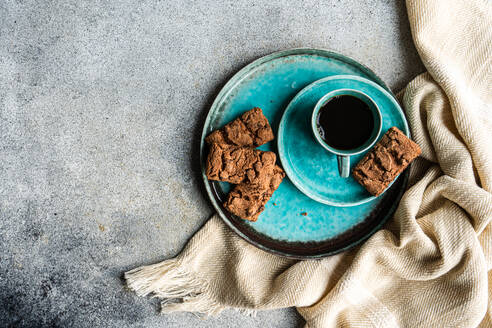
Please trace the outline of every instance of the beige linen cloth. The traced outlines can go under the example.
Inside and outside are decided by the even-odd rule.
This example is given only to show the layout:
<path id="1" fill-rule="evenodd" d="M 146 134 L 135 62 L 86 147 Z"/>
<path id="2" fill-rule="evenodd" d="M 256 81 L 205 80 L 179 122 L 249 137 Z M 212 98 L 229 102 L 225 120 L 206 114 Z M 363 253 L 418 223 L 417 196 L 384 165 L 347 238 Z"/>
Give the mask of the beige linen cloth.
<path id="1" fill-rule="evenodd" d="M 306 321 L 306 327 L 477 327 L 492 327 L 492 304 L 491 300 L 492 264 L 492 104 L 492 0 L 407 0 L 407 9 L 415 45 L 428 71 L 412 81 L 400 95 L 410 123 L 413 137 L 424 152 L 412 167 L 410 183 L 392 220 L 359 248 L 321 260 L 301 261 L 285 259 L 259 250 L 238 237 L 215 216 L 194 236 L 179 256 L 161 263 L 135 269 L 125 274 L 128 287 L 141 296 L 153 295 L 162 299 L 163 312 L 183 311 L 216 314 L 228 307 L 251 311 L 295 306 Z"/>

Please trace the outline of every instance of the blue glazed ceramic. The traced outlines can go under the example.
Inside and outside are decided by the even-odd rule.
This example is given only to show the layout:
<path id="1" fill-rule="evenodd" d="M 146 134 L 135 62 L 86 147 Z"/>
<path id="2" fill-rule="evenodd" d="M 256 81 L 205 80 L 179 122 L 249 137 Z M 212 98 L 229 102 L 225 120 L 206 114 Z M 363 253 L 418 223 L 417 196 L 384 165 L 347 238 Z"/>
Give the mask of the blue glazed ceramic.
<path id="1" fill-rule="evenodd" d="M 287 176 L 265 207 L 257 222 L 249 222 L 236 217 L 227 212 L 222 205 L 231 186 L 227 184 L 208 181 L 205 174 L 205 160 L 209 150 L 203 139 L 214 130 L 220 128 L 246 111 L 254 107 L 261 107 L 272 126 L 276 137 L 280 120 L 287 106 L 298 92 L 315 81 L 329 76 L 345 74 L 359 76 L 373 81 L 389 92 L 383 82 L 369 69 L 349 58 L 329 51 L 317 49 L 294 49 L 275 53 L 259 59 L 250 64 L 237 73 L 222 89 L 213 103 L 205 122 L 200 147 L 202 174 L 207 192 L 215 209 L 227 225 L 241 237 L 261 249 L 280 255 L 295 258 L 317 258 L 337 253 L 354 246 L 366 239 L 373 233 L 392 215 L 406 185 L 406 174 L 402 174 L 397 181 L 383 196 L 358 206 L 346 207 L 330 206 L 316 201 L 302 193 Z M 260 149 L 277 152 L 276 140 L 260 147 Z"/>
<path id="2" fill-rule="evenodd" d="M 390 93 L 374 82 L 358 76 L 341 75 L 328 77 L 317 81 L 311 84 L 298 93 L 289 104 L 281 119 L 277 137 L 279 154 L 283 167 L 291 182 L 301 191 L 310 198 L 322 203 L 335 206 L 353 206 L 363 204 L 375 199 L 371 194 L 351 177 L 345 178 L 339 176 L 337 155 L 329 152 L 318 142 L 313 134 L 312 121 L 313 109 L 320 99 L 340 89 L 351 89 L 358 90 L 369 96 L 378 107 L 382 118 L 382 130 L 378 137 L 371 141 L 370 146 L 375 140 L 379 140 L 386 131 L 393 126 L 397 127 L 407 135 L 409 135 L 409 131 L 404 114 L 396 101 Z M 352 166 L 356 165 L 367 152 L 369 148 L 365 145 L 350 158 Z"/>
<path id="3" fill-rule="evenodd" d="M 358 90 L 343 88 L 345 89 L 336 89 L 331 91 L 322 97 L 316 104 L 311 115 L 311 128 L 315 138 L 322 147 L 337 156 L 338 170 L 341 177 L 349 177 L 350 173 L 350 157 L 364 152 L 374 145 L 378 139 L 382 126 L 382 119 L 379 107 L 368 95 Z M 345 96 L 349 95 L 359 99 L 366 103 L 372 112 L 374 122 L 372 134 L 369 137 L 362 145 L 354 149 L 346 150 L 336 149 L 325 142 L 320 134 L 317 123 L 319 113 L 322 107 L 333 98 L 339 96 Z M 358 118 L 354 117 L 351 119 L 355 120 Z"/>

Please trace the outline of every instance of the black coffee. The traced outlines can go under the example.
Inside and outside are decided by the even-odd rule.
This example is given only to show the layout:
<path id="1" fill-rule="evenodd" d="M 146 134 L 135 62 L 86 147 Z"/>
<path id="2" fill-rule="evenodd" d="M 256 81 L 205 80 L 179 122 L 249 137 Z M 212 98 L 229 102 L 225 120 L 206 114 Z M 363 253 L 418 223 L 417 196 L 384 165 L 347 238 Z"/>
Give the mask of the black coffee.
<path id="1" fill-rule="evenodd" d="M 363 101 L 353 96 L 345 95 L 334 97 L 321 107 L 317 119 L 317 128 L 322 139 L 329 145 L 334 148 L 342 150 L 347 150 L 354 149 L 364 144 L 371 136 L 374 126 L 374 119 L 371 111 L 368 105 Z"/>

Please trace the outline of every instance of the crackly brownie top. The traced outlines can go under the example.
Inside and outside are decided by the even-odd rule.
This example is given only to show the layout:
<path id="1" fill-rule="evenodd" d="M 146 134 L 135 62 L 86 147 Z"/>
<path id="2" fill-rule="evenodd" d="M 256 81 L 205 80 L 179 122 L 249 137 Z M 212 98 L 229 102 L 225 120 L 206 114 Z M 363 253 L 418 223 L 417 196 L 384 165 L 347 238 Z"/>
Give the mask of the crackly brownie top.
<path id="1" fill-rule="evenodd" d="M 265 205 L 268 201 L 274 192 L 279 186 L 285 176 L 285 174 L 279 166 L 275 166 L 266 183 L 261 186 L 246 183 L 238 185 L 229 193 L 227 200 L 224 204 L 224 207 L 233 214 L 250 221 L 256 221 L 263 210 Z"/>
<path id="2" fill-rule="evenodd" d="M 407 137 L 397 127 L 392 127 L 374 147 L 356 166 L 353 171 L 354 178 L 366 188 L 372 195 L 378 195 L 383 192 L 386 188 L 414 159 L 420 155 L 421 151 L 419 146 Z"/>
<path id="3" fill-rule="evenodd" d="M 274 139 L 273 132 L 267 119 L 260 108 L 254 108 L 249 110 L 233 121 L 224 126 L 222 129 L 213 131 L 210 135 L 206 137 L 205 141 L 209 144 L 217 143 L 222 144 L 227 144 L 241 146 L 257 147 Z"/>
<path id="4" fill-rule="evenodd" d="M 207 158 L 206 169 L 207 178 L 211 180 L 216 180 L 238 184 L 244 182 L 251 183 L 257 185 L 263 185 L 268 183 L 276 161 L 276 155 L 272 152 L 267 152 L 254 149 L 247 147 L 239 147 L 222 144 L 212 144 Z"/>

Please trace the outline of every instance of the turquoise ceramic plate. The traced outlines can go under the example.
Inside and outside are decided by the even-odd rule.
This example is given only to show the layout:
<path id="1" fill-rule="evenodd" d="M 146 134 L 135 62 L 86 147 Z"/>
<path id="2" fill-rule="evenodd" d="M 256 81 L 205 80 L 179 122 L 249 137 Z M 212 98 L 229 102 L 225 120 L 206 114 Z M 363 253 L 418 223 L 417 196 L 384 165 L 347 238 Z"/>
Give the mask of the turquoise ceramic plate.
<path id="1" fill-rule="evenodd" d="M 318 100 L 331 91 L 339 89 L 353 89 L 361 91 L 368 95 L 378 106 L 382 115 L 382 129 L 379 139 L 390 127 L 395 126 L 409 136 L 409 131 L 404 114 L 397 102 L 391 94 L 378 84 L 360 76 L 336 75 L 319 80 L 311 84 L 299 92 L 288 105 L 281 119 L 277 136 L 279 156 L 284 169 L 292 183 L 305 194 L 316 201 L 333 206 L 353 206 L 363 204 L 375 199 L 351 176 L 344 178 L 340 177 L 338 170 L 337 157 L 323 148 L 316 140 L 313 134 L 311 123 L 312 112 Z M 358 155 L 350 157 L 351 167 L 355 166 L 366 153 L 366 151 Z"/>
<path id="2" fill-rule="evenodd" d="M 349 58 L 329 51 L 316 49 L 294 49 L 275 53 L 259 59 L 250 64 L 237 73 L 222 89 L 215 100 L 206 119 L 201 140 L 201 156 L 202 174 L 207 192 L 213 205 L 221 217 L 238 235 L 259 248 L 280 255 L 296 258 L 317 258 L 337 253 L 354 246 L 366 239 L 377 230 L 393 213 L 404 189 L 407 175 L 403 174 L 383 196 L 361 205 L 349 207 L 335 207 L 320 203 L 306 196 L 286 177 L 265 207 L 257 222 L 248 222 L 229 214 L 221 205 L 231 186 L 227 184 L 207 181 L 205 174 L 205 158 L 209 151 L 203 139 L 212 131 L 221 127 L 244 112 L 256 106 L 261 107 L 277 135 L 280 120 L 285 109 L 297 93 L 310 84 L 325 77 L 342 74 L 360 76 L 373 81 L 389 91 L 382 81 L 369 69 Z M 259 148 L 277 152 L 276 140 Z"/>

